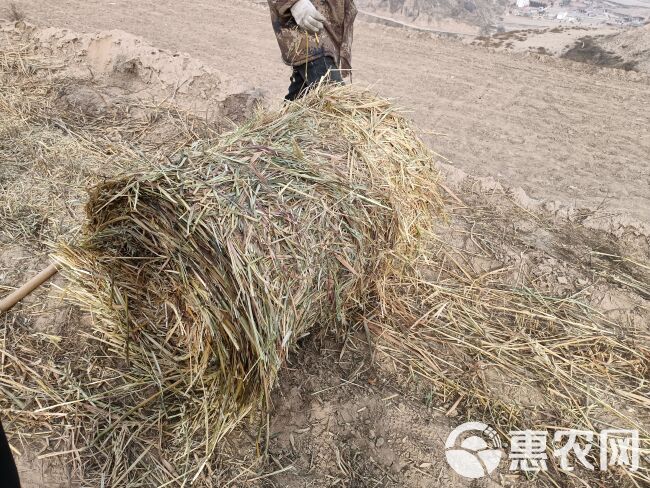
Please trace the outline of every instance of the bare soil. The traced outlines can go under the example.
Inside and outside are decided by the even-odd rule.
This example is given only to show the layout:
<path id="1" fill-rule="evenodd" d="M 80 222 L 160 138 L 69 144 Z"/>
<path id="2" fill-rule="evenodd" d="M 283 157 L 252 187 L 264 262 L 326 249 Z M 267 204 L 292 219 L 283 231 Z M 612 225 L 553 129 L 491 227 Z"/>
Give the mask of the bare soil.
<path id="1" fill-rule="evenodd" d="M 611 26 L 593 27 L 558 26 L 542 29 L 515 30 L 490 36 L 481 36 L 471 39 L 465 39 L 465 43 L 492 48 L 497 51 L 508 51 L 514 53 L 528 53 L 535 52 L 563 58 L 595 66 L 638 71 L 646 74 L 650 74 L 650 24 L 644 26 L 623 28 Z"/>

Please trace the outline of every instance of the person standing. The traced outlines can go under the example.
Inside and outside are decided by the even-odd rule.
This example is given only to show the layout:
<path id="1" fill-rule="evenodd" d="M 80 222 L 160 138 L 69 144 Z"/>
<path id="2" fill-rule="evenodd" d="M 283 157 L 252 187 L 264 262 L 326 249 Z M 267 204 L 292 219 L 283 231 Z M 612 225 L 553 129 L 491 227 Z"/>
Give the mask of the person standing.
<path id="1" fill-rule="evenodd" d="M 309 0 L 268 0 L 273 28 L 285 63 L 293 67 L 290 86 L 285 100 L 294 100 L 303 95 L 311 86 L 326 77 L 329 81 L 342 83 L 344 78 L 350 74 L 351 66 L 351 51 L 353 35 L 353 25 L 357 10 L 353 0 L 314 0 L 314 4 Z"/>

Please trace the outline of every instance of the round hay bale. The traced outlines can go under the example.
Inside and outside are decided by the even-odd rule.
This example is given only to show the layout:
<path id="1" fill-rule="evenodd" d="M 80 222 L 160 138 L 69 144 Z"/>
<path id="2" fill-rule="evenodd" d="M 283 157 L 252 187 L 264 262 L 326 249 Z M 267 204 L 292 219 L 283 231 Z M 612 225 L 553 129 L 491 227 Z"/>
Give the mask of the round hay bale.
<path id="1" fill-rule="evenodd" d="M 216 412 L 209 445 L 267 397 L 291 348 L 315 326 L 327 327 L 344 322 L 378 292 L 388 254 L 414 252 L 419 234 L 431 224 L 433 213 L 441 208 L 432 155 L 389 102 L 361 89 L 345 87 L 320 87 L 304 99 L 273 112 L 261 111 L 246 124 L 216 140 L 196 143 L 175 163 L 150 171 L 118 177 L 93 189 L 87 207 L 88 220 L 81 244 L 63 247 L 56 257 L 78 285 L 72 294 L 101 319 L 103 334 L 111 334 L 112 355 L 143 368 L 174 368 L 174 373 L 156 375 L 164 391 L 188 391 L 196 386 L 211 394 L 210 407 Z"/>

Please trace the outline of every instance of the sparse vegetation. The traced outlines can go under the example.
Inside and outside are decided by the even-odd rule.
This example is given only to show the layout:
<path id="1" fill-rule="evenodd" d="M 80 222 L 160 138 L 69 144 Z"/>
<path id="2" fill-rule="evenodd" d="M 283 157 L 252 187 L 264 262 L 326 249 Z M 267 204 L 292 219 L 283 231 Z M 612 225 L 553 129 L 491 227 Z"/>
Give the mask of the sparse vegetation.
<path id="1" fill-rule="evenodd" d="M 600 46 L 595 38 L 591 36 L 585 36 L 577 41 L 574 46 L 565 52 L 561 57 L 583 63 L 626 70 L 627 71 L 635 70 L 637 63 L 636 61 L 626 61 L 619 55 L 611 51 L 607 51 Z"/>

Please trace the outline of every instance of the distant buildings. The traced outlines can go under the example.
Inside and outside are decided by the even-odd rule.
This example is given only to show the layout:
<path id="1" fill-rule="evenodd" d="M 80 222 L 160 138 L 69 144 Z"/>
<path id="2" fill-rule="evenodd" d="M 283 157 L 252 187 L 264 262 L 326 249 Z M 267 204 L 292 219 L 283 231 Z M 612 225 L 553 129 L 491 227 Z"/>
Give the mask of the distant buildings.
<path id="1" fill-rule="evenodd" d="M 512 0 L 516 6 L 510 12 L 514 15 L 524 17 L 535 20 L 546 26 L 556 24 L 570 24 L 577 23 L 594 27 L 600 25 L 615 25 L 636 26 L 643 25 L 647 20 L 637 15 L 630 15 L 620 11 L 611 11 L 613 3 L 608 0 Z"/>

